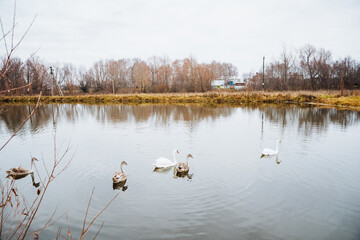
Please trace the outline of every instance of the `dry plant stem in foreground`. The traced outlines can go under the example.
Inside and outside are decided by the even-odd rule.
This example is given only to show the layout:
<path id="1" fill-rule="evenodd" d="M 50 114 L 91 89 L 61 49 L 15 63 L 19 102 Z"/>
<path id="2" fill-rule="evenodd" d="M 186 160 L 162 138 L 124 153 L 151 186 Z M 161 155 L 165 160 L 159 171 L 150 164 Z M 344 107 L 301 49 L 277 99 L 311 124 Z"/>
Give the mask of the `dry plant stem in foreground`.
<path id="1" fill-rule="evenodd" d="M 25 32 L 23 34 L 18 42 L 14 44 L 14 37 L 16 22 L 15 24 L 16 16 L 16 0 L 14 3 L 13 23 L 12 27 L 9 31 L 5 32 L 4 29 L 2 22 L 0 17 L 0 23 L 2 32 L 2 36 L 0 40 L 1 42 L 3 39 L 6 52 L 6 59 L 2 69 L 0 71 L 0 79 L 4 76 L 7 70 L 7 68 L 13 53 L 19 46 L 29 31 L 34 22 L 36 18 L 36 16 L 35 16 Z M 11 33 L 11 39 L 10 49 L 9 51 L 7 43 L 6 39 L 7 35 Z M 11 81 L 10 84 L 11 86 Z"/>
<path id="2" fill-rule="evenodd" d="M 40 100 L 42 95 L 42 91 L 41 91 L 38 97 L 38 99 L 35 107 L 30 114 L 23 122 L 20 126 L 13 134 L 8 140 L 0 149 L 0 152 L 11 140 L 20 130 L 24 125 L 31 117 L 34 114 L 36 110 L 40 105 Z"/>
<path id="3" fill-rule="evenodd" d="M 45 224 L 41 227 L 37 229 L 29 231 L 46 193 L 50 183 L 56 179 L 62 172 L 68 168 L 74 156 L 73 154 L 68 161 L 64 161 L 70 150 L 69 144 L 60 154 L 56 146 L 56 137 L 54 134 L 54 159 L 50 172 L 43 160 L 45 174 L 47 175 L 43 179 L 40 175 L 40 171 L 35 164 L 35 170 L 37 175 L 41 182 L 41 186 L 38 190 L 36 197 L 28 202 L 29 200 L 26 196 L 21 194 L 17 187 L 14 179 L 8 178 L 5 184 L 1 183 L 0 222 L 0 236 L 4 239 L 24 239 L 34 235 L 34 239 L 38 239 L 40 234 L 46 229 L 55 224 L 62 216 L 55 218 L 56 208 Z M 86 224 L 91 203 L 94 192 L 94 188 L 93 187 L 87 207 L 81 233 L 78 239 L 85 239 L 95 221 L 108 207 L 116 198 L 119 193 L 114 196 L 101 211 L 98 212 L 95 217 L 94 216 L 86 226 Z M 67 236 L 61 235 L 61 228 L 59 228 L 56 235 L 56 239 L 72 239 L 72 237 L 69 225 L 68 226 Z M 104 223 L 103 222 L 95 234 L 94 239 L 97 237 L 102 228 Z"/>
<path id="4" fill-rule="evenodd" d="M 0 232 L 0 236 L 4 237 L 4 239 L 23 239 L 32 235 L 36 237 L 45 229 L 56 223 L 59 218 L 55 219 L 54 218 L 56 210 L 52 214 L 47 222 L 40 228 L 29 233 L 30 227 L 38 211 L 50 184 L 57 177 L 67 168 L 73 159 L 74 155 L 66 162 L 64 161 L 70 149 L 69 145 L 62 154 L 58 154 L 56 147 L 56 140 L 54 135 L 54 160 L 50 171 L 44 166 L 48 176 L 42 179 L 35 164 L 36 172 L 41 181 L 41 186 L 38 190 L 36 197 L 30 201 L 30 205 L 26 196 L 20 194 L 16 187 L 15 180 L 9 178 L 4 185 L 1 183 L 1 191 Z M 4 232 L 4 224 L 7 227 L 6 236 Z"/>
<path id="5" fill-rule="evenodd" d="M 95 188 L 93 188 L 92 193 L 91 193 L 87 208 L 84 219 L 81 236 L 80 237 L 79 239 L 84 239 L 88 232 L 90 228 L 95 221 L 107 208 L 115 199 L 119 194 L 118 192 L 105 207 L 99 212 L 98 213 L 91 221 L 87 227 L 85 229 L 86 223 L 86 221 L 89 209 L 91 203 L 92 197 L 94 193 Z M 95 238 L 97 237 L 102 228 L 104 223 L 102 223 L 101 227 L 100 227 L 95 236 Z"/>
<path id="6" fill-rule="evenodd" d="M 93 188 L 90 196 L 86 211 L 82 228 L 81 234 L 78 239 L 85 239 L 85 238 L 93 224 L 96 220 L 109 206 L 117 197 L 120 193 L 117 193 L 108 203 L 101 211 L 97 213 L 95 217 L 91 220 L 88 226 L 86 228 L 86 222 L 90 206 L 95 189 L 96 188 Z M 61 232 L 62 230 L 61 226 L 58 230 L 56 235 L 56 239 L 65 239 L 63 240 L 73 239 L 70 228 L 69 224 L 68 224 L 67 229 L 67 234 L 66 238 Z M 102 229 L 104 225 L 103 221 L 100 227 L 96 233 L 93 239 L 96 239 Z M 66 218 L 68 223 L 68 221 L 68 215 Z"/>
<path id="7" fill-rule="evenodd" d="M 18 87 L 5 90 L 0 91 L 0 94 L 12 91 L 18 90 L 24 88 L 31 88 L 29 87 L 33 84 L 31 83 L 28 84 L 23 86 Z"/>

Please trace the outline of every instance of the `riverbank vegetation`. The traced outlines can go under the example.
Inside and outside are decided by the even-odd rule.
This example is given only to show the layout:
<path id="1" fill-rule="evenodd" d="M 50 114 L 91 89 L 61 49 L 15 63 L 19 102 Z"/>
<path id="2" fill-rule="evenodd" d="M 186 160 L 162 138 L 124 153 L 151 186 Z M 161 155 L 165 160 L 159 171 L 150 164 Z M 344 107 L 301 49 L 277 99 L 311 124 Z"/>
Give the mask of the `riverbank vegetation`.
<path id="1" fill-rule="evenodd" d="M 289 91 L 275 92 L 253 91 L 227 92 L 223 91 L 215 91 L 203 93 L 183 93 L 161 94 L 121 94 L 113 95 L 109 94 L 99 95 L 60 96 L 44 96 L 40 99 L 42 103 L 85 103 L 89 104 L 106 103 L 121 103 L 130 104 L 153 103 L 175 104 L 182 103 L 219 104 L 229 104 L 236 105 L 256 103 L 284 103 L 307 104 L 325 104 L 330 106 L 343 107 L 360 107 L 360 91 L 346 91 L 342 93 L 339 91 Z M 0 103 L 36 103 L 39 98 L 35 95 L 31 96 L 0 96 Z"/>

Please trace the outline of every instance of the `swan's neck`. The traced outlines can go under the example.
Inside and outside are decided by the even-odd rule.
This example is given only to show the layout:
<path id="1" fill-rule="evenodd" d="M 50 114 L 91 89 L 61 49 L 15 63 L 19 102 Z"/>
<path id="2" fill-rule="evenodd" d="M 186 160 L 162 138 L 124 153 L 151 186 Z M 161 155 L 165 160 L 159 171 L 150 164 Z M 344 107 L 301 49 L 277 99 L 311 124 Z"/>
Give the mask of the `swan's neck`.
<path id="1" fill-rule="evenodd" d="M 186 162 L 187 166 L 189 166 L 189 161 L 188 163 L 189 157 L 187 157 Z"/>
<path id="2" fill-rule="evenodd" d="M 176 157 L 176 151 L 174 151 L 173 154 L 173 161 L 176 165 L 177 162 Z"/>
<path id="3" fill-rule="evenodd" d="M 278 150 L 279 146 L 279 141 L 277 141 L 276 148 L 276 153 L 278 153 L 278 152 L 279 148 Z"/>
<path id="4" fill-rule="evenodd" d="M 31 161 L 31 165 L 29 171 L 29 172 L 33 172 L 33 169 L 34 161 Z"/>
<path id="5" fill-rule="evenodd" d="M 121 173 L 125 173 L 123 170 L 123 165 L 122 163 L 120 167 L 121 169 Z"/>

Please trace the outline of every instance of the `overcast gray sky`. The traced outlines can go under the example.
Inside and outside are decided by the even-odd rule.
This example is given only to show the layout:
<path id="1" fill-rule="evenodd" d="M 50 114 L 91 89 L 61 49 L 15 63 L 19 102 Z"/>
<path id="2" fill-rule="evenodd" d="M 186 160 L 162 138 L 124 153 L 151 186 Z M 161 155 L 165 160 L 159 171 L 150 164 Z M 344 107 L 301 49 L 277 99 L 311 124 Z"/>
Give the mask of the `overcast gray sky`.
<path id="1" fill-rule="evenodd" d="M 30 54 L 38 49 L 37 55 L 47 62 L 70 62 L 78 66 L 83 65 L 88 67 L 98 60 L 140 57 L 145 60 L 152 56 L 166 56 L 173 60 L 193 56 L 200 62 L 207 62 L 214 60 L 233 63 L 238 69 L 240 74 L 252 71 L 256 72 L 261 68 L 263 55 L 269 61 L 278 58 L 283 46 L 290 48 L 298 48 L 308 43 L 331 51 L 335 60 L 341 57 L 350 56 L 359 61 L 360 57 L 360 0 L 354 0 L 255 0 L 251 1 L 235 0 L 87 0 L 17 0 L 16 35 L 20 35 L 37 13 L 37 18 L 29 33 L 15 55 L 25 60 Z M 14 0 L 0 0 L 0 14 L 5 29 L 11 28 Z"/>

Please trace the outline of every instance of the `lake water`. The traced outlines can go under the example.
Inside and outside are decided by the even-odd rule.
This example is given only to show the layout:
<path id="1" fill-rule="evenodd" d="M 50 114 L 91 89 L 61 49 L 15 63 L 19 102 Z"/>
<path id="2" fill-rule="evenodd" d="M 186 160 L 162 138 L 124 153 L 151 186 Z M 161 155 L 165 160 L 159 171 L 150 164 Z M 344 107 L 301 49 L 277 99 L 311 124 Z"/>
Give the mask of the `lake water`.
<path id="1" fill-rule="evenodd" d="M 222 106 L 130 105 L 43 105 L 12 141 L 0 153 L 0 181 L 5 182 L 5 170 L 21 165 L 28 169 L 31 156 L 38 158 L 37 166 L 42 177 L 46 176 L 42 161 L 50 167 L 53 160 L 54 135 L 56 131 L 57 152 L 62 153 L 69 143 L 71 149 L 66 157 L 65 162 L 75 153 L 71 164 L 50 186 L 33 225 L 33 230 L 45 223 L 56 208 L 56 216 L 65 215 L 53 226 L 41 233 L 42 239 L 53 239 L 59 226 L 66 237 L 68 224 L 74 238 L 79 235 L 90 195 L 94 186 L 95 190 L 87 219 L 94 217 L 116 194 L 121 193 L 110 206 L 95 222 L 88 236 L 90 240 L 104 222 L 98 239 L 360 239 L 360 112 L 312 107 L 302 108 L 294 106 L 278 107 L 268 105 L 236 107 Z M 1 105 L 0 124 L 0 142 L 2 146 L 34 107 L 25 105 Z M 152 163 L 160 156 L 172 159 L 173 148 L 180 150 L 177 160 L 184 161 L 188 153 L 192 153 L 189 176 L 182 178 L 174 176 L 173 168 L 163 172 L 154 172 Z M 123 168 L 129 176 L 124 189 L 113 189 L 112 174 L 119 170 L 121 161 L 125 161 L 129 164 Z M 35 196 L 37 190 L 32 184 L 30 176 L 16 182 L 17 188 L 28 198 Z M 278 157 L 260 158 L 263 147 L 274 148 L 277 139 L 282 139 Z"/>

